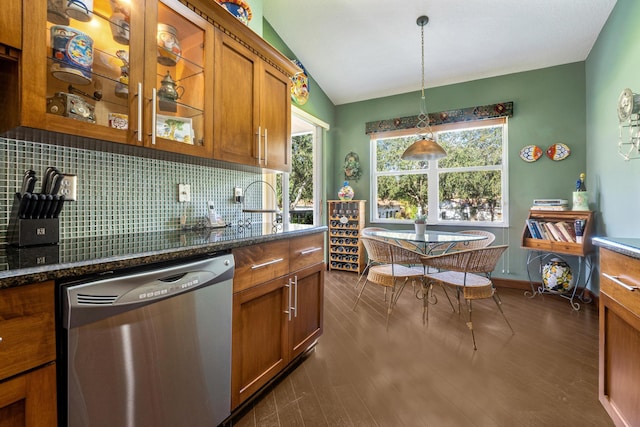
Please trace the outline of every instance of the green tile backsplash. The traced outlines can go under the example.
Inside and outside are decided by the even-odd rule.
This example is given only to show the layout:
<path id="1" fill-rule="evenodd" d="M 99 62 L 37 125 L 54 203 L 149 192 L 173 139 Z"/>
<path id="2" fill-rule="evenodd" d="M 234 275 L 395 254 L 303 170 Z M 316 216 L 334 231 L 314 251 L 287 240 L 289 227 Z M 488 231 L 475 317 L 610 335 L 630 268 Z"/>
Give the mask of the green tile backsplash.
<path id="1" fill-rule="evenodd" d="M 6 243 L 7 226 L 15 192 L 19 191 L 24 170 L 34 169 L 38 177 L 36 192 L 40 189 L 42 175 L 48 166 L 56 166 L 61 172 L 78 175 L 77 201 L 66 203 L 60 217 L 60 239 L 172 230 L 180 227 L 180 215 L 187 213 L 187 225 L 192 226 L 203 220 L 207 201 L 214 201 L 218 211 L 227 222 L 236 222 L 242 218 L 241 205 L 232 203 L 233 187 L 237 185 L 245 188 L 252 182 L 260 179 L 260 174 L 238 170 L 231 170 L 202 165 L 98 151 L 12 139 L 0 138 L 0 152 L 4 154 L 0 161 L 3 167 L 0 177 L 0 244 Z M 191 184 L 191 201 L 184 203 L 177 202 L 179 183 Z"/>

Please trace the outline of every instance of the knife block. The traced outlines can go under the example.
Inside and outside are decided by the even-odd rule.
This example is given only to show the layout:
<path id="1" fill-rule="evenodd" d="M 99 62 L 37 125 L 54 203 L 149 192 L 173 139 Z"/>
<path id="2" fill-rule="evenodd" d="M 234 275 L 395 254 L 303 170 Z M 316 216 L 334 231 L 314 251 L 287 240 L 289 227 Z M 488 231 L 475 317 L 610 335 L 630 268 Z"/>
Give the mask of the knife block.
<path id="1" fill-rule="evenodd" d="M 59 218 L 30 219 L 24 218 L 19 218 L 18 213 L 21 199 L 18 192 L 15 195 L 7 231 L 7 239 L 9 244 L 20 247 L 42 245 L 57 244 L 59 241 Z"/>

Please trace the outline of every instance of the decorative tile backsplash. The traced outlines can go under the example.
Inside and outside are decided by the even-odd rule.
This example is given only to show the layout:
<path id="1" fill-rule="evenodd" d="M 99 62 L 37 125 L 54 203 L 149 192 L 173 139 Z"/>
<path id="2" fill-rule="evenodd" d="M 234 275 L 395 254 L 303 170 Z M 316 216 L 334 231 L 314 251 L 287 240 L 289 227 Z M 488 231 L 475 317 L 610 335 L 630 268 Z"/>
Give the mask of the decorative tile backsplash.
<path id="1" fill-rule="evenodd" d="M 13 139 L 0 138 L 0 163 L 4 167 L 0 174 L 0 244 L 6 243 L 7 226 L 15 193 L 19 190 L 25 170 L 32 169 L 37 173 L 36 193 L 40 190 L 42 176 L 48 166 L 54 166 L 64 173 L 78 175 L 77 201 L 66 203 L 60 216 L 60 238 L 64 239 L 171 230 L 179 228 L 181 215 L 187 214 L 187 225 L 195 225 L 204 219 L 207 201 L 213 201 L 219 214 L 229 223 L 242 219 L 241 205 L 233 203 L 233 186 L 245 187 L 262 177 L 259 173 L 225 169 L 205 165 L 193 164 L 100 151 L 96 151 Z M 191 202 L 178 203 L 178 184 L 189 184 L 191 188 Z"/>

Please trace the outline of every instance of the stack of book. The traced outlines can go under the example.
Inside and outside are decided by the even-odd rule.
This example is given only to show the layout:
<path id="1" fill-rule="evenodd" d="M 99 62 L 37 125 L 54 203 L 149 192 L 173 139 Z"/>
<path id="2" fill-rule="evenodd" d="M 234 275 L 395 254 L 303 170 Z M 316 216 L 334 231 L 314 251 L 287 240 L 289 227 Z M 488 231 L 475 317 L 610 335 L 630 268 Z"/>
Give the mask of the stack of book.
<path id="1" fill-rule="evenodd" d="M 533 205 L 530 210 L 568 210 L 568 200 L 564 199 L 534 199 Z"/>
<path id="2" fill-rule="evenodd" d="M 527 219 L 526 221 L 529 232 L 532 238 L 563 242 L 581 243 L 582 236 L 581 234 L 585 225 L 583 220 L 575 220 L 580 222 L 578 229 L 580 235 L 576 240 L 576 228 L 573 220 L 568 222 L 562 221 L 553 222 L 549 221 L 541 221 L 533 219 Z"/>

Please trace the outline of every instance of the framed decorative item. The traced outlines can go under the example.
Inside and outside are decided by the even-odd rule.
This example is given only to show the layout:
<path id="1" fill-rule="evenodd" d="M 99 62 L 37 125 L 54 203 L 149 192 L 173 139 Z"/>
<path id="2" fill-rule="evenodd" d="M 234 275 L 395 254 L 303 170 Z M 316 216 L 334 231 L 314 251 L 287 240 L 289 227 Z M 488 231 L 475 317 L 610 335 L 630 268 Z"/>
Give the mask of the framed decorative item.
<path id="1" fill-rule="evenodd" d="M 168 139 L 193 145 L 195 137 L 193 131 L 192 120 L 189 118 L 176 117 L 172 116 L 157 115 L 156 133 L 157 137 Z"/>

